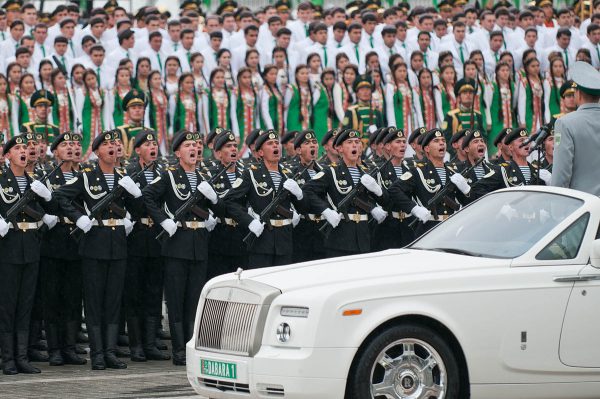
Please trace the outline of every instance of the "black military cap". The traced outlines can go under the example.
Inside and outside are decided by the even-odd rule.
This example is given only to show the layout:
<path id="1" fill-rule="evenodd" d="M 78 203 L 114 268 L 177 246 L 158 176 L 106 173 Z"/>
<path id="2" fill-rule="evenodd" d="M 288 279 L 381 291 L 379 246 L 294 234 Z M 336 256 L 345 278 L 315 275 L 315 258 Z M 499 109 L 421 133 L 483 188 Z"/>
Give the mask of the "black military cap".
<path id="1" fill-rule="evenodd" d="M 17 145 L 22 144 L 27 144 L 27 139 L 26 135 L 22 134 L 13 137 L 4 144 L 3 149 L 3 153 L 6 154 L 10 151 L 11 148 Z"/>
<path id="2" fill-rule="evenodd" d="M 278 12 L 289 12 L 290 6 L 290 2 L 287 0 L 280 0 L 275 3 L 275 7 Z"/>
<path id="3" fill-rule="evenodd" d="M 113 12 L 116 7 L 119 7 L 117 0 L 109 0 L 104 4 L 103 9 L 109 14 Z"/>
<path id="4" fill-rule="evenodd" d="M 468 147 L 471 141 L 472 141 L 477 138 L 483 138 L 483 136 L 480 130 L 476 129 L 475 130 L 471 130 L 467 129 L 465 134 L 464 137 L 462 144 L 462 149 L 464 149 Z"/>
<path id="5" fill-rule="evenodd" d="M 434 128 L 426 132 L 423 136 L 420 143 L 423 147 L 427 146 L 433 139 L 438 138 L 444 138 L 443 132 L 438 128 Z"/>
<path id="6" fill-rule="evenodd" d="M 83 140 L 83 136 L 79 133 L 71 133 L 71 140 L 75 142 L 82 142 Z"/>
<path id="7" fill-rule="evenodd" d="M 60 143 L 67 141 L 76 141 L 74 136 L 80 136 L 70 132 L 65 132 L 56 137 L 55 137 L 53 142 L 50 147 L 51 152 L 55 151 Z"/>
<path id="8" fill-rule="evenodd" d="M 457 97 L 460 93 L 469 91 L 474 92 L 475 92 L 476 84 L 474 80 L 472 79 L 464 78 L 459 80 L 456 84 L 454 88 L 454 93 Z"/>
<path id="9" fill-rule="evenodd" d="M 577 85 L 573 80 L 567 80 L 560 88 L 560 94 L 561 98 L 563 98 L 568 95 L 574 95 Z"/>
<path id="10" fill-rule="evenodd" d="M 214 151 L 218 151 L 226 144 L 231 142 L 235 143 L 235 135 L 229 130 L 225 130 L 214 139 L 214 143 L 213 146 Z"/>
<path id="11" fill-rule="evenodd" d="M 511 143 L 515 140 L 521 137 L 528 137 L 529 133 L 526 128 L 518 128 L 514 129 L 508 129 L 505 137 L 503 141 L 505 145 L 509 145 Z"/>
<path id="12" fill-rule="evenodd" d="M 195 11 L 199 11 L 201 8 L 199 2 L 196 0 L 186 0 L 181 3 L 180 8 L 182 10 L 186 11 L 190 10 Z"/>
<path id="13" fill-rule="evenodd" d="M 20 11 L 21 8 L 23 4 L 22 0 L 7 0 L 0 8 L 2 8 L 6 10 L 7 11 Z"/>
<path id="14" fill-rule="evenodd" d="M 340 146 L 343 142 L 349 139 L 356 138 L 361 139 L 362 137 L 361 133 L 357 130 L 351 129 L 343 129 L 336 137 L 334 146 Z"/>
<path id="15" fill-rule="evenodd" d="M 472 131 L 469 129 L 461 129 L 452 135 L 450 140 L 450 144 L 454 144 L 458 142 L 462 136 L 463 137 L 464 137 Z"/>
<path id="16" fill-rule="evenodd" d="M 265 131 L 261 131 L 261 133 L 257 138 L 255 141 L 255 150 L 258 150 L 257 151 L 261 148 L 263 144 L 269 140 L 278 140 L 279 136 L 275 130 L 271 129 Z"/>
<path id="17" fill-rule="evenodd" d="M 284 134 L 281 138 L 281 144 L 286 144 L 294 140 L 296 136 L 299 132 L 297 131 L 288 131 L 288 132 Z"/>
<path id="18" fill-rule="evenodd" d="M 494 146 L 498 147 L 498 145 L 502 142 L 503 144 L 503 141 L 507 134 L 512 131 L 512 128 L 505 128 L 500 131 L 498 135 L 494 140 L 493 142 Z"/>
<path id="19" fill-rule="evenodd" d="M 54 95 L 45 89 L 41 89 L 34 92 L 30 99 L 30 106 L 35 107 L 39 105 L 43 105 L 52 106 L 54 99 Z"/>
<path id="20" fill-rule="evenodd" d="M 386 130 L 388 129 L 384 127 L 376 129 L 373 133 L 371 133 L 368 139 L 368 146 L 375 145 L 376 143 L 377 138 L 381 135 L 384 130 Z"/>
<path id="21" fill-rule="evenodd" d="M 375 145 L 378 145 L 382 143 L 387 135 L 391 130 L 396 130 L 396 128 L 394 127 L 386 127 L 381 129 L 381 131 L 373 141 L 372 143 Z"/>
<path id="22" fill-rule="evenodd" d="M 330 130 L 324 135 L 324 136 L 321 141 L 321 145 L 323 146 L 333 138 L 335 138 L 339 132 L 342 130 L 339 128 L 335 128 Z"/>
<path id="23" fill-rule="evenodd" d="M 427 131 L 425 127 L 421 127 L 412 131 L 412 132 L 409 138 L 408 143 L 411 144 L 418 138 L 424 135 Z"/>
<path id="24" fill-rule="evenodd" d="M 199 138 L 196 138 L 200 135 L 190 131 L 184 130 L 178 133 L 173 140 L 172 146 L 173 152 L 177 151 L 181 144 L 185 141 L 195 141 Z"/>
<path id="25" fill-rule="evenodd" d="M 253 129 L 246 138 L 246 140 L 245 141 L 247 146 L 251 146 L 256 140 L 261 133 L 263 131 L 260 129 Z"/>
<path id="26" fill-rule="evenodd" d="M 220 127 L 215 127 L 214 129 L 210 131 L 206 138 L 206 145 L 208 145 L 214 141 L 217 136 L 225 131 L 226 130 Z"/>
<path id="27" fill-rule="evenodd" d="M 139 147 L 145 143 L 148 142 L 153 141 L 157 141 L 157 139 L 156 132 L 150 129 L 144 129 L 136 135 L 135 138 L 133 146 L 134 149 Z"/>
<path id="28" fill-rule="evenodd" d="M 133 89 L 125 95 L 123 99 L 122 106 L 123 110 L 127 110 L 131 106 L 136 105 L 140 105 L 145 107 L 146 103 L 145 101 L 146 99 L 144 93 L 137 90 L 138 89 Z"/>
<path id="29" fill-rule="evenodd" d="M 309 140 L 316 140 L 316 136 L 314 131 L 312 130 L 305 130 L 302 132 L 298 132 L 294 140 L 294 147 L 295 149 L 300 147 L 303 143 Z"/>
<path id="30" fill-rule="evenodd" d="M 96 136 L 92 143 L 92 151 L 96 151 L 100 146 L 103 142 L 112 141 L 116 140 L 117 138 L 114 132 L 115 131 L 106 131 Z"/>
<path id="31" fill-rule="evenodd" d="M 356 93 L 360 88 L 367 87 L 372 90 L 372 80 L 370 76 L 371 75 L 359 75 L 355 80 L 353 84 L 353 88 Z"/>
<path id="32" fill-rule="evenodd" d="M 234 13 L 238 6 L 238 4 L 236 1 L 230 0 L 224 0 L 219 6 L 216 11 L 216 14 L 221 15 L 224 13 Z"/>
<path id="33" fill-rule="evenodd" d="M 384 145 L 389 143 L 396 139 L 405 138 L 405 137 L 404 133 L 402 129 L 398 129 L 394 127 L 390 127 L 389 129 L 388 127 L 387 133 L 383 139 L 382 142 Z"/>

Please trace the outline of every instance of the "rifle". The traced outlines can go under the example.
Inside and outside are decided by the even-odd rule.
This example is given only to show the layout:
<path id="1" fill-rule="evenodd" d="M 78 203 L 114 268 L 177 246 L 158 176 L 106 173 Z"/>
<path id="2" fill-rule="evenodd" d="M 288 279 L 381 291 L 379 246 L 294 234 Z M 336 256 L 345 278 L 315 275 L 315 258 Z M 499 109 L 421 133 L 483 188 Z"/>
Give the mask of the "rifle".
<path id="1" fill-rule="evenodd" d="M 455 189 L 455 185 L 449 180 L 450 176 L 447 176 L 447 181 L 446 185 L 442 188 L 429 200 L 427 204 L 427 208 L 431 210 L 433 209 L 432 214 L 437 218 L 437 211 L 436 207 L 439 202 L 443 199 L 447 202 L 448 206 L 456 212 L 459 208 L 459 207 L 454 200 L 447 196 Z M 485 157 L 481 157 L 472 165 L 468 168 L 459 173 L 464 177 L 468 176 L 467 175 L 484 161 Z M 409 227 L 414 227 L 412 226 L 419 220 L 415 218 L 409 225 Z"/>
<path id="2" fill-rule="evenodd" d="M 272 229 L 270 222 L 270 218 L 272 214 L 277 213 L 289 219 L 293 217 L 293 213 L 283 207 L 282 205 L 289 197 L 291 193 L 287 190 L 282 188 L 275 197 L 262 211 L 259 216 L 259 220 L 267 225 L 268 229 Z M 247 244 L 248 248 L 252 247 L 257 237 L 253 232 L 250 232 L 244 237 L 243 241 Z M 293 180 L 297 180 L 301 175 L 311 168 L 315 161 L 313 159 L 306 167 L 298 171 L 292 178 Z"/>
<path id="3" fill-rule="evenodd" d="M 183 217 L 190 211 L 199 217 L 206 220 L 209 216 L 208 211 L 202 209 L 195 204 L 203 198 L 203 194 L 198 190 L 196 190 L 185 203 L 182 204 L 176 211 L 173 218 L 175 222 L 183 222 Z M 236 162 L 232 162 L 228 164 L 214 176 L 207 181 L 211 185 L 231 167 Z M 167 231 L 163 229 L 156 237 L 157 240 L 162 241 L 166 240 Z"/>
<path id="4" fill-rule="evenodd" d="M 126 216 L 126 211 L 113 203 L 115 200 L 123 195 L 125 188 L 117 183 L 111 192 L 106 195 L 97 203 L 92 208 L 89 216 L 91 220 L 100 220 L 102 214 L 107 208 L 111 208 L 115 214 L 123 218 Z M 156 164 L 156 161 L 153 161 L 137 172 L 130 176 L 133 181 L 135 182 L 150 168 Z M 71 231 L 70 235 L 78 239 L 81 237 L 79 235 L 81 230 L 78 226 Z"/>
<path id="5" fill-rule="evenodd" d="M 345 218 L 348 219 L 346 209 L 350 205 L 352 204 L 368 213 L 373 209 L 373 205 L 366 201 L 357 197 L 365 191 L 365 187 L 360 182 L 337 204 L 337 209 L 343 213 Z M 391 162 L 392 156 L 387 161 L 380 166 L 375 168 L 368 173 L 371 177 L 375 178 L 379 172 Z M 326 239 L 331 233 L 333 228 L 329 223 L 324 223 L 319 229 Z"/>
<path id="6" fill-rule="evenodd" d="M 31 217 L 39 219 L 43 216 L 29 207 L 28 208 L 28 204 L 34 199 L 35 194 L 30 187 L 22 196 L 7 212 L 5 219 L 10 222 L 12 222 L 15 227 L 17 222 L 17 216 L 23 211 Z M 41 178 L 40 182 L 44 184 L 49 178 L 57 172 L 65 161 L 61 161 L 54 169 Z"/>

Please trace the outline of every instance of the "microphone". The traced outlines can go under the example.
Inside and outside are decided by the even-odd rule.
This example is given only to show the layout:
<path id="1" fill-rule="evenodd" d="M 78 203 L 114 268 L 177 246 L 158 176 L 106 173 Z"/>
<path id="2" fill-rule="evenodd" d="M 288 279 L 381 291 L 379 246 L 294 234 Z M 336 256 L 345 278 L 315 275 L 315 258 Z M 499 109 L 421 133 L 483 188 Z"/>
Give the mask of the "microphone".
<path id="1" fill-rule="evenodd" d="M 537 140 L 537 139 L 542 133 L 543 132 L 547 132 L 549 127 L 545 126 L 541 126 L 537 132 L 532 135 L 519 146 L 519 148 L 522 148 Z"/>
<path id="2" fill-rule="evenodd" d="M 550 132 L 550 130 L 546 127 L 542 128 L 541 128 L 535 139 L 533 144 L 529 150 L 529 154 L 530 154 L 537 149 L 542 142 L 547 138 Z"/>

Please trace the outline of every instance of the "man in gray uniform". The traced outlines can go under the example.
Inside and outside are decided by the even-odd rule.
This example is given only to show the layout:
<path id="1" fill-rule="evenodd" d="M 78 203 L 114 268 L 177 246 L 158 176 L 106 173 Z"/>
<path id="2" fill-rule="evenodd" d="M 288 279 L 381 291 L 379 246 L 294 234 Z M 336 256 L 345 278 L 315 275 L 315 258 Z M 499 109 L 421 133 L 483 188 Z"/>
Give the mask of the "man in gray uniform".
<path id="1" fill-rule="evenodd" d="M 598 179 L 598 170 L 600 170 L 600 158 L 597 156 L 600 150 L 600 73 L 589 64 L 582 62 L 576 62 L 570 69 L 571 76 L 576 85 L 575 99 L 578 109 L 556 120 L 555 127 L 555 156 L 551 184 L 555 186 L 571 188 L 587 192 L 596 195 L 600 195 L 600 179 Z"/>

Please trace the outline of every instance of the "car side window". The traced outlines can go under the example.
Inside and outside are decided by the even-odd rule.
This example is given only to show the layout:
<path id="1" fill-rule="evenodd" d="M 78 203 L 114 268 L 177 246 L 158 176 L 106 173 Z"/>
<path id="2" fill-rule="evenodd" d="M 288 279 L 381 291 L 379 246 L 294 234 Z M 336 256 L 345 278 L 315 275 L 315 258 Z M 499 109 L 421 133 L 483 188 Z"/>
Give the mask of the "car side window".
<path id="1" fill-rule="evenodd" d="M 589 213 L 586 213 L 561 233 L 541 251 L 540 251 L 536 257 L 537 260 L 551 260 L 574 259 L 578 253 L 585 233 L 589 218 Z"/>

